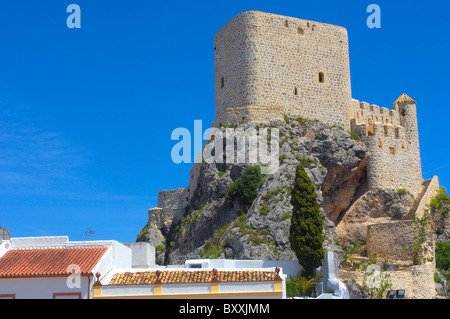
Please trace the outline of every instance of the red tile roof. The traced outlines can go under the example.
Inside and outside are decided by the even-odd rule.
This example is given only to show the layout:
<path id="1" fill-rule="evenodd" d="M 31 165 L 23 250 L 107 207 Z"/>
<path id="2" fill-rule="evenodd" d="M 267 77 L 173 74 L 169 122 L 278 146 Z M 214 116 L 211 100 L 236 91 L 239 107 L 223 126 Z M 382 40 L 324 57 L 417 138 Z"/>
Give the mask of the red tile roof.
<path id="1" fill-rule="evenodd" d="M 407 95 L 408 94 L 403 93 L 396 101 L 395 103 L 397 103 L 412 102 L 416 103 L 412 98 Z"/>
<path id="2" fill-rule="evenodd" d="M 217 276 L 214 275 L 213 271 L 203 270 L 192 270 L 188 271 L 184 270 L 166 271 L 164 270 L 159 272 L 159 278 L 162 284 L 193 283 L 210 283 L 215 279 L 219 282 L 241 282 L 264 281 L 274 281 L 279 279 L 278 275 L 276 271 L 241 270 L 227 271 L 217 271 Z M 126 272 L 114 274 L 109 284 L 107 285 L 128 285 L 151 284 L 156 284 L 157 275 L 156 271 L 140 271 L 138 272 Z"/>
<path id="3" fill-rule="evenodd" d="M 68 248 L 52 248 L 30 249 L 10 249 L 4 256 L 0 258 L 0 278 L 23 276 L 44 276 L 67 275 L 72 274 L 71 269 L 67 269 L 71 265 L 78 265 L 80 274 L 87 274 L 91 272 L 93 268 L 98 262 L 108 248 L 106 247 L 72 247 Z"/>

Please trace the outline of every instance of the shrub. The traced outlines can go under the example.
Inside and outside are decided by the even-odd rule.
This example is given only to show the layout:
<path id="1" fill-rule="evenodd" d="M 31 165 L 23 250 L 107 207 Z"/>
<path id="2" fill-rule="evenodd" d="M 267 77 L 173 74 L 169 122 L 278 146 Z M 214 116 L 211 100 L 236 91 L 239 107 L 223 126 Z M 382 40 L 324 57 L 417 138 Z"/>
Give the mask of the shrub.
<path id="1" fill-rule="evenodd" d="M 307 156 L 299 155 L 297 155 L 296 158 L 299 162 L 300 165 L 307 168 L 311 168 L 312 164 L 317 164 L 317 159 L 312 159 Z"/>
<path id="2" fill-rule="evenodd" d="M 436 266 L 439 270 L 440 269 L 447 271 L 450 270 L 450 243 L 444 242 L 437 242 L 436 245 Z"/>
<path id="3" fill-rule="evenodd" d="M 259 166 L 247 166 L 243 171 L 240 177 L 233 182 L 227 187 L 226 192 L 226 199 L 230 202 L 234 202 L 236 199 L 248 209 L 257 195 L 257 192 L 262 180 L 262 175 Z"/>
<path id="4" fill-rule="evenodd" d="M 323 261 L 325 252 L 323 246 L 324 237 L 323 234 L 323 220 L 320 215 L 320 207 L 317 201 L 317 197 L 315 192 L 315 188 L 301 164 L 296 167 L 296 174 L 293 189 L 291 193 L 291 203 L 293 207 L 289 238 L 290 244 L 297 257 L 299 262 L 305 270 L 306 275 L 314 275 L 316 269 Z"/>
<path id="5" fill-rule="evenodd" d="M 450 213 L 450 199 L 445 189 L 446 188 L 440 188 L 436 191 L 436 195 L 431 199 L 430 204 L 430 208 L 431 208 L 438 212 L 441 218 L 441 222 L 445 224 L 445 220 L 449 217 Z"/>
<path id="6" fill-rule="evenodd" d="M 350 132 L 350 134 L 351 138 L 357 141 L 361 141 L 362 139 L 360 135 L 355 132 Z"/>
<path id="7" fill-rule="evenodd" d="M 400 195 L 404 195 L 405 194 L 410 193 L 408 189 L 404 187 L 399 188 L 397 189 L 397 193 Z"/>
<path id="8" fill-rule="evenodd" d="M 430 207 L 433 208 L 438 208 L 443 206 L 444 204 L 449 203 L 450 203 L 450 199 L 445 189 L 446 188 L 440 188 L 436 191 L 436 195 L 431 199 L 430 203 Z"/>

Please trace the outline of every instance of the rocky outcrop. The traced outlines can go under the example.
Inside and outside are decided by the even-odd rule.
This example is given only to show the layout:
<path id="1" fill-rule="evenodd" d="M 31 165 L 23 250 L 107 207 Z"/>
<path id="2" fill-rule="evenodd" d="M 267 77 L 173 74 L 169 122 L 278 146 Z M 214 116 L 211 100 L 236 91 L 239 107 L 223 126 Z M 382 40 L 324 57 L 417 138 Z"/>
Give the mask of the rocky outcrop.
<path id="1" fill-rule="evenodd" d="M 371 190 L 366 192 L 353 203 L 349 209 L 342 214 L 337 227 L 339 235 L 339 241 L 345 248 L 355 242 L 365 245 L 367 237 L 367 230 L 368 226 L 376 224 L 386 223 L 403 219 L 409 212 L 413 204 L 414 198 L 410 193 L 402 193 L 392 189 L 380 189 L 376 190 Z"/>
<path id="2" fill-rule="evenodd" d="M 365 145 L 340 128 L 328 126 L 319 122 L 287 117 L 286 121 L 276 120 L 266 125 L 252 123 L 240 125 L 234 128 L 248 129 L 279 128 L 279 170 L 273 174 L 264 175 L 262 184 L 258 190 L 258 195 L 248 209 L 237 200 L 232 204 L 225 199 L 226 189 L 230 183 L 240 177 L 242 171 L 248 164 L 207 163 L 195 164 L 193 170 L 197 176 L 186 189 L 176 190 L 175 193 L 181 194 L 178 199 L 172 198 L 171 206 L 173 210 L 167 211 L 167 205 L 160 210 L 155 209 L 149 210 L 149 224 L 138 240 L 154 242 L 155 246 L 159 246 L 159 260 L 164 258 L 164 263 L 178 263 L 187 258 L 207 257 L 211 258 L 260 259 L 272 260 L 281 259 L 297 259 L 289 244 L 289 230 L 292 207 L 290 203 L 290 193 L 295 176 L 295 167 L 301 162 L 315 187 L 324 220 L 325 248 L 339 256 L 343 255 L 337 239 L 335 223 L 352 202 L 365 177 L 366 153 Z M 151 214 L 159 214 L 158 218 Z"/>

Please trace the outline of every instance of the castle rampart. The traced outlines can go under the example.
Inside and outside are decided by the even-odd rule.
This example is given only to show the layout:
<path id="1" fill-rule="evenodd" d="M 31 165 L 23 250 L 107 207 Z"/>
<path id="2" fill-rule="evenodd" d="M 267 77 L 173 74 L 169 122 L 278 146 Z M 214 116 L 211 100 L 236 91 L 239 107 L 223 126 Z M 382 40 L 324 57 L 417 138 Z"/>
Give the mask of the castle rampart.
<path id="1" fill-rule="evenodd" d="M 353 108 L 353 117 L 351 121 L 351 130 L 360 135 L 365 142 L 369 150 L 369 159 L 367 165 L 368 184 L 370 189 L 381 188 L 394 188 L 396 189 L 404 187 L 409 190 L 412 194 L 417 195 L 420 190 L 423 181 L 422 178 L 416 114 L 415 107 L 416 103 L 404 93 L 393 105 L 392 110 L 367 103 L 353 100 L 352 104 Z M 407 107 L 409 111 L 404 111 Z"/>
<path id="2" fill-rule="evenodd" d="M 268 122 L 274 119 L 281 119 L 287 114 L 320 121 L 327 124 L 340 126 L 359 134 L 369 147 L 368 180 L 370 188 L 405 187 L 415 195 L 419 192 L 422 182 L 417 120 L 416 115 L 416 102 L 405 94 L 401 95 L 390 109 L 352 99 L 351 94 L 350 74 L 347 31 L 343 27 L 255 11 L 248 11 L 237 15 L 214 35 L 215 68 L 216 120 L 212 126 L 249 122 Z"/>

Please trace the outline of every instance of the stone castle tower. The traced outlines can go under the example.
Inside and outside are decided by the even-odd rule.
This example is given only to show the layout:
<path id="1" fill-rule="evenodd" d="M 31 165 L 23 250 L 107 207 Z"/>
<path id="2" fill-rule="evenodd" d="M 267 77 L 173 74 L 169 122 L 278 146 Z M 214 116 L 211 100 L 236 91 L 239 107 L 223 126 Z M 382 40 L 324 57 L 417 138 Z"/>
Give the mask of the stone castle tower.
<path id="1" fill-rule="evenodd" d="M 286 114 L 317 120 L 330 125 L 336 125 L 357 133 L 362 137 L 368 147 L 370 153 L 367 170 L 369 188 L 396 188 L 405 187 L 414 194 L 418 193 L 423 182 L 421 168 L 416 107 L 416 102 L 405 94 L 401 95 L 393 105 L 391 110 L 352 99 L 350 76 L 349 55 L 347 30 L 342 27 L 289 17 L 255 11 L 248 11 L 237 15 L 216 33 L 214 38 L 215 82 L 215 110 L 216 118 L 213 126 L 251 122 L 267 122 L 274 119 L 281 119 Z"/>

